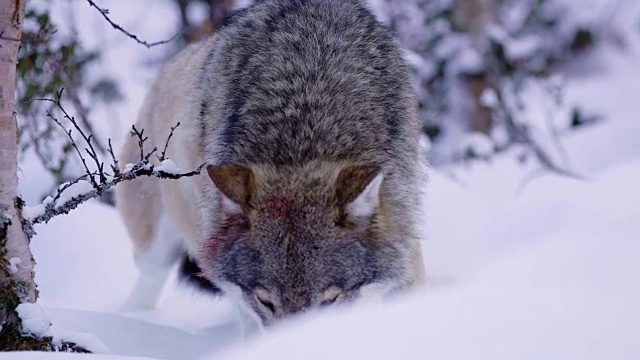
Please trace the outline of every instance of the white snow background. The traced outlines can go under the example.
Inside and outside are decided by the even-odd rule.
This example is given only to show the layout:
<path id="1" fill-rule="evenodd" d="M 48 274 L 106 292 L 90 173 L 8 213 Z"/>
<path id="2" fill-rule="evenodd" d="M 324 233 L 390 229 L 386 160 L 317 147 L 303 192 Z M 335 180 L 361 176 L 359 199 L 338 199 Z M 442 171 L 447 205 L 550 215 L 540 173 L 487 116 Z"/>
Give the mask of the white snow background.
<path id="1" fill-rule="evenodd" d="M 588 180 L 580 181 L 552 175 L 534 176 L 536 168 L 517 162 L 517 149 L 492 159 L 431 172 L 426 220 L 428 239 L 423 245 L 429 280 L 425 291 L 395 299 L 386 304 L 339 310 L 309 319 L 296 319 L 261 336 L 242 340 L 233 309 L 224 299 L 210 299 L 170 280 L 156 311 L 123 315 L 118 310 L 137 276 L 127 235 L 114 209 L 94 201 L 35 229 L 39 233 L 32 241 L 41 304 L 52 322 L 51 334 L 95 346 L 95 340 L 77 333 L 89 333 L 106 346 L 103 356 L 35 353 L 0 353 L 0 359 L 132 359 L 136 357 L 163 359 L 505 359 L 640 359 L 640 76 L 640 4 L 633 0 L 622 0 L 619 15 L 611 21 L 621 25 L 628 40 L 627 49 L 601 47 L 588 63 L 577 63 L 565 79 L 567 104 L 581 104 L 587 111 L 605 116 L 604 121 L 561 138 L 574 169 Z M 162 54 L 162 49 L 148 50 L 111 29 L 83 0 L 56 4 L 53 19 L 66 20 L 73 6 L 83 42 L 89 47 L 104 47 L 106 68 L 122 84 L 127 100 L 119 106 L 96 110 L 94 115 L 100 136 L 113 138 L 117 145 L 134 119 L 155 68 L 145 61 Z M 113 19 L 142 38 L 154 42 L 172 36 L 177 14 L 167 1 L 111 1 L 98 2 L 108 8 Z M 32 206 L 49 184 L 37 162 L 27 158 L 21 165 L 21 192 Z M 534 90 L 528 99 L 532 116 L 544 116 L 543 102 Z M 576 10 L 586 17 L 608 1 L 589 1 L 589 7 L 576 0 Z"/>

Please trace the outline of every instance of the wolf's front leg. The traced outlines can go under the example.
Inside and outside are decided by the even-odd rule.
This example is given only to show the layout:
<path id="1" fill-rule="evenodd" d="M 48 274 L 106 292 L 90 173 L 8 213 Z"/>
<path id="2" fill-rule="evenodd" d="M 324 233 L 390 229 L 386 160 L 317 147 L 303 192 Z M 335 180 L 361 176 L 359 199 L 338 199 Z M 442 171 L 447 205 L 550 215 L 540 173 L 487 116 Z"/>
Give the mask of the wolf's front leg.
<path id="1" fill-rule="evenodd" d="M 180 237 L 169 219 L 165 216 L 161 216 L 160 220 L 157 227 L 153 242 L 144 248 L 136 248 L 134 252 L 134 259 L 139 271 L 139 276 L 128 298 L 122 307 L 122 311 L 128 311 L 149 310 L 155 307 L 160 296 L 167 278 L 173 266 L 181 257 L 184 251 Z"/>

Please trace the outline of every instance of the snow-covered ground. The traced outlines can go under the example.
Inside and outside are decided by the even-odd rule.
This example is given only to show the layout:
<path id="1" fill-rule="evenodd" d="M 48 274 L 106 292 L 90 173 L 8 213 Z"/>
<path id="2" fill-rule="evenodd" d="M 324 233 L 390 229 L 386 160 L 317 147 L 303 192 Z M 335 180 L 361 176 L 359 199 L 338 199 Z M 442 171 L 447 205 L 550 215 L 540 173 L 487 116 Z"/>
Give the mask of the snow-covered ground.
<path id="1" fill-rule="evenodd" d="M 567 80 L 566 98 L 569 103 L 582 105 L 588 112 L 604 115 L 606 120 L 561 139 L 574 169 L 588 180 L 578 181 L 553 175 L 531 176 L 536 170 L 509 152 L 487 162 L 479 162 L 432 172 L 429 188 L 429 208 L 425 219 L 429 235 L 423 249 L 428 271 L 428 287 L 422 292 L 391 300 L 388 304 L 337 310 L 316 318 L 295 320 L 261 336 L 242 340 L 233 308 L 223 299 L 211 299 L 179 285 L 171 278 L 156 311 L 124 314 L 118 310 L 137 276 L 126 233 L 114 209 L 93 201 L 36 229 L 38 235 L 32 240 L 41 304 L 53 322 L 52 333 L 77 338 L 73 333 L 91 333 L 110 350 L 96 359 L 131 359 L 135 357 L 163 359 L 324 359 L 329 358 L 388 359 L 640 359 L 640 157 L 640 7 L 631 0 L 620 21 L 629 39 L 628 49 L 601 48 L 597 57 L 599 71 L 591 71 L 588 76 L 573 73 Z M 152 73 L 142 65 L 142 48 L 109 29 L 90 9 L 79 11 L 78 21 L 91 44 L 108 44 L 107 67 L 123 82 L 128 100 L 121 107 L 98 111 L 106 136 L 119 137 L 134 117 Z M 151 42 L 171 35 L 171 26 L 163 31 L 157 27 L 175 20 L 175 15 L 159 2 L 113 2 L 108 2 L 112 16 Z M 22 163 L 22 190 L 31 206 L 46 186 L 38 175 L 37 163 Z M 13 353 L 0 355 L 0 360 L 84 358 L 80 355 Z"/>

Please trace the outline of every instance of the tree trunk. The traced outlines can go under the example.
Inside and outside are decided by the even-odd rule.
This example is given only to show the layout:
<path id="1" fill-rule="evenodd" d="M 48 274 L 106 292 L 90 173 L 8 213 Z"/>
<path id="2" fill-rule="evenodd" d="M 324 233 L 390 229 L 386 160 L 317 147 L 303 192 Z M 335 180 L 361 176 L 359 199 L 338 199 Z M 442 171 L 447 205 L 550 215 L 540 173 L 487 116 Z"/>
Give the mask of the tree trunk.
<path id="1" fill-rule="evenodd" d="M 482 55 L 485 45 L 487 28 L 492 22 L 497 4 L 497 0 L 454 0 L 454 8 L 453 17 L 454 27 L 457 31 L 467 33 L 472 40 L 473 45 Z M 469 116 L 468 130 L 488 134 L 490 133 L 492 126 L 492 110 L 484 106 L 481 102 L 481 95 L 485 89 L 494 87 L 495 83 L 488 72 L 484 72 L 472 74 L 465 74 L 468 86 L 467 91 L 474 104 L 474 108 Z"/>
<path id="2" fill-rule="evenodd" d="M 193 43 L 211 35 L 221 27 L 225 20 L 232 12 L 234 5 L 234 0 L 174 0 L 177 2 L 180 12 L 184 38 L 187 43 Z M 195 2 L 200 2 L 206 4 L 208 7 L 209 13 L 208 19 L 199 24 L 192 24 L 187 16 L 189 4 L 194 3 Z"/>
<path id="3" fill-rule="evenodd" d="M 225 18 L 231 14 L 233 6 L 233 0 L 210 0 L 210 20 L 213 31 L 215 31 L 221 27 L 223 23 Z"/>
<path id="4" fill-rule="evenodd" d="M 35 302 L 36 298 L 32 257 L 29 246 L 29 239 L 23 230 L 21 212 L 17 191 L 17 127 L 15 115 L 15 93 L 17 53 L 20 45 L 26 0 L 1 0 L 0 5 L 0 215 L 4 215 L 0 220 L 0 325 L 6 329 L 12 325 L 19 326 L 20 322 L 15 310 L 18 304 L 26 302 Z"/>
<path id="5" fill-rule="evenodd" d="M 491 23 L 496 5 L 496 0 L 454 0 L 454 7 L 453 20 L 456 31 L 467 32 L 476 35 L 479 33 L 484 31 L 486 26 Z"/>

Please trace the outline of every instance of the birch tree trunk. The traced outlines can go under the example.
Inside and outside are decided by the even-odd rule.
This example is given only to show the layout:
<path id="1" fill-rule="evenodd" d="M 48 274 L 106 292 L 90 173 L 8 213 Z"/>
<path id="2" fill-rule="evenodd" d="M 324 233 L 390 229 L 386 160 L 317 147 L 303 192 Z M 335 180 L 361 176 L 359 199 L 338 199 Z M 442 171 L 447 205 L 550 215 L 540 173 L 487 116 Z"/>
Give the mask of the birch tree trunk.
<path id="1" fill-rule="evenodd" d="M 36 298 L 32 257 L 29 246 L 29 239 L 23 230 L 22 225 L 21 209 L 18 204 L 17 187 L 18 183 L 17 174 L 17 127 L 15 115 L 15 90 L 17 53 L 20 45 L 26 0 L 0 0 L 0 208 L 0 215 L 4 215 L 0 221 L 0 323 L 2 327 L 21 324 L 15 311 L 16 305 L 26 302 L 35 302 Z"/>

